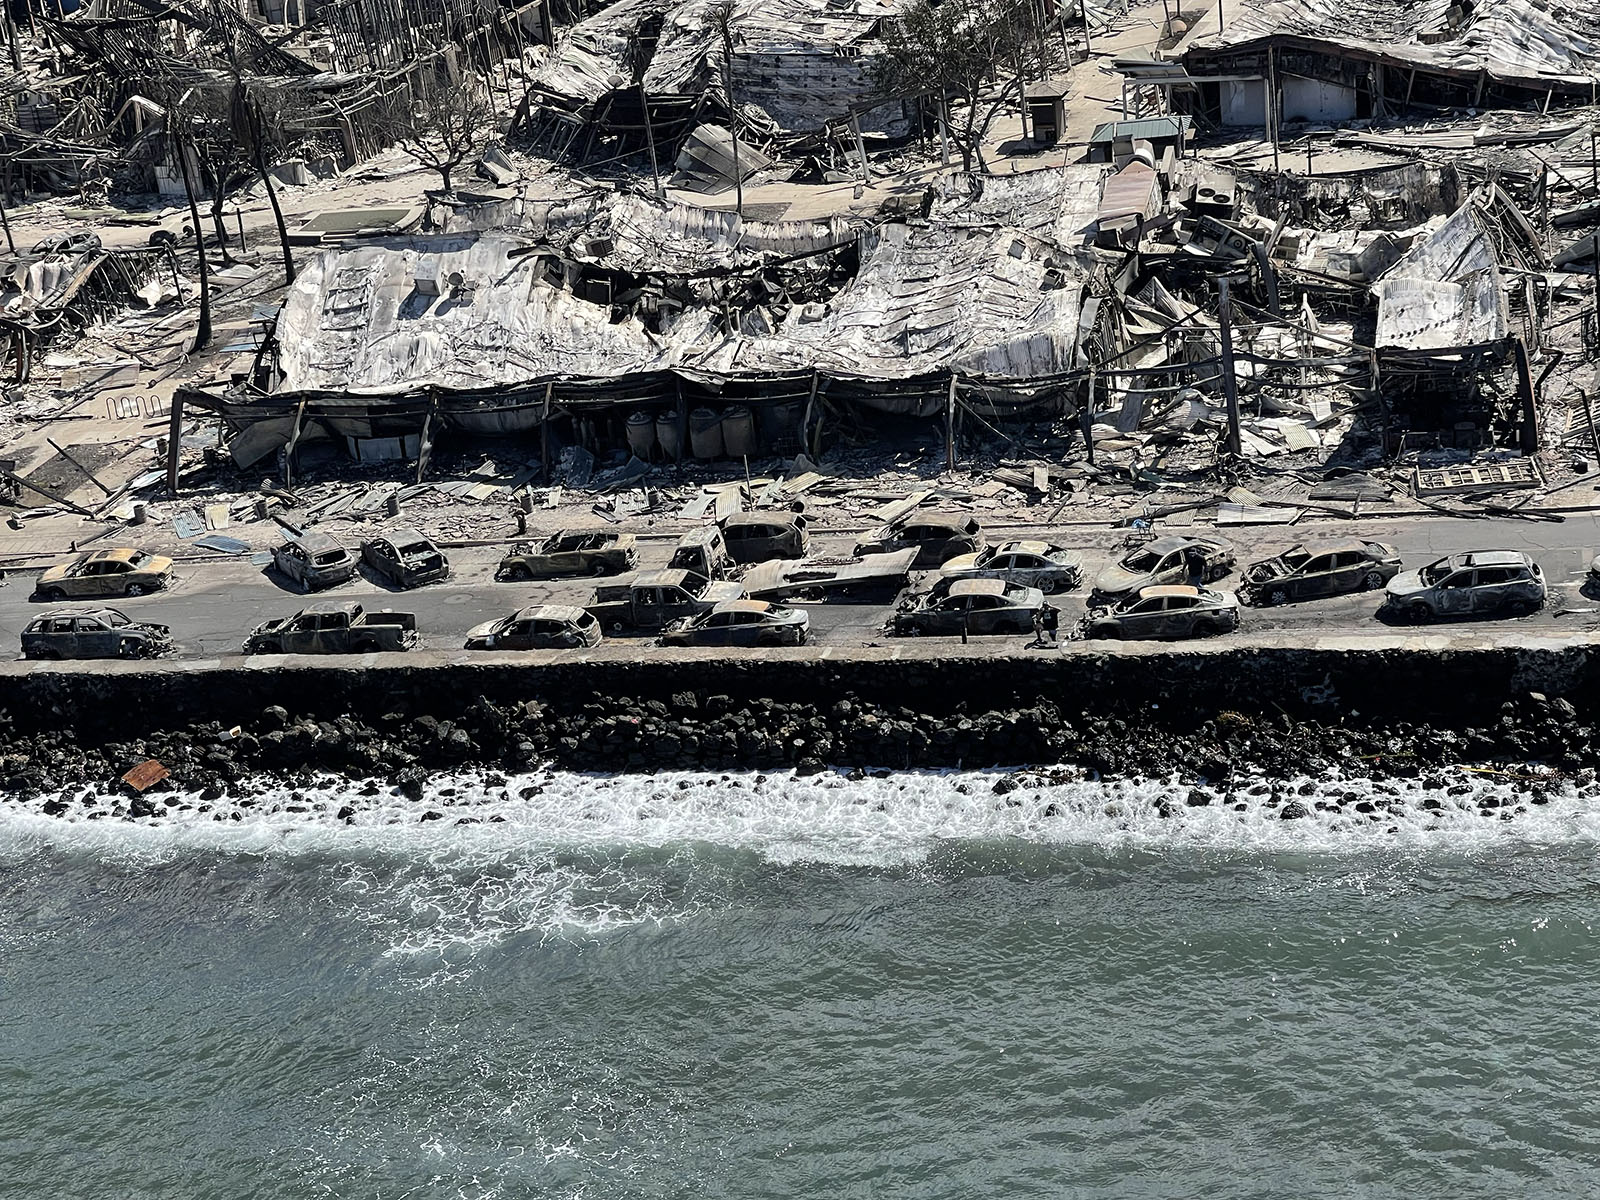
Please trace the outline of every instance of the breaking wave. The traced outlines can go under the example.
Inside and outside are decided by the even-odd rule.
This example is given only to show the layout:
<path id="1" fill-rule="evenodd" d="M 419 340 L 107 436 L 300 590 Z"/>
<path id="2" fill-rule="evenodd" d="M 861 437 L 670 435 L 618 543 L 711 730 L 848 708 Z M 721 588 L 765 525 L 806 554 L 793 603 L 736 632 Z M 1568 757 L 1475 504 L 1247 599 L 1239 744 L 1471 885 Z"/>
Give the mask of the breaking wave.
<path id="1" fill-rule="evenodd" d="M 297 789 L 266 781 L 248 798 L 201 802 L 194 796 L 168 792 L 158 816 L 129 817 L 123 797 L 88 792 L 49 816 L 41 800 L 0 804 L 0 856 L 43 849 L 149 858 L 202 849 L 252 855 L 439 856 L 489 862 L 513 853 L 655 853 L 698 844 L 745 852 L 769 862 L 894 867 L 915 864 L 962 843 L 1121 848 L 1189 847 L 1244 851 L 1334 851 L 1362 846 L 1407 845 L 1469 848 L 1505 840 L 1556 844 L 1600 840 L 1600 784 L 1535 773 L 1492 773 L 1462 768 L 1439 781 L 1278 779 L 1231 788 L 1194 788 L 1169 780 L 1100 781 L 1065 777 L 1065 772 L 881 772 L 865 776 L 674 773 L 598 776 L 550 770 L 509 778 L 477 772 L 438 776 L 416 801 L 386 790 L 362 796 L 348 780 L 331 777 Z"/>

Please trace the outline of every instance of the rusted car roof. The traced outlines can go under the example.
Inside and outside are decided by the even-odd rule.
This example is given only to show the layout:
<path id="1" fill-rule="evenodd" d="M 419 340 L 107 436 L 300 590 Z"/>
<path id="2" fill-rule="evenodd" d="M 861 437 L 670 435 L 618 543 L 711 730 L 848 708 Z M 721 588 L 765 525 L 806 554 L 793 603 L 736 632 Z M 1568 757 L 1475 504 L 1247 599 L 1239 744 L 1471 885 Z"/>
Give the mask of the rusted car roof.
<path id="1" fill-rule="evenodd" d="M 774 607 L 771 603 L 764 601 L 744 599 L 718 602 L 710 611 L 714 613 L 738 612 L 757 613 L 767 613 Z"/>
<path id="2" fill-rule="evenodd" d="M 143 551 L 137 548 L 111 548 L 93 552 L 83 557 L 85 561 L 106 561 L 111 560 L 129 562 Z"/>
<path id="3" fill-rule="evenodd" d="M 1188 585 L 1154 585 L 1141 588 L 1136 595 L 1140 599 L 1159 597 L 1199 597 L 1204 594 L 1201 589 Z"/>

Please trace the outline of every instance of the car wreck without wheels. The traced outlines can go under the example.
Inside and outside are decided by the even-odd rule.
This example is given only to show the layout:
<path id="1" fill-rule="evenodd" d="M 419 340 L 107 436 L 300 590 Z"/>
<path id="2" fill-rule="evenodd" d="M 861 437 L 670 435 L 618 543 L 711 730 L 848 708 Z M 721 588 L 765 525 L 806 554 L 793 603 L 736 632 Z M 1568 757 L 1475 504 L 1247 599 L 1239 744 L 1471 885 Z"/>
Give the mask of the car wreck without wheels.
<path id="1" fill-rule="evenodd" d="M 891 631 L 900 636 L 977 636 L 1022 634 L 1033 629 L 1035 615 L 1044 609 L 1044 594 L 1037 588 L 1014 585 L 998 579 L 959 579 L 941 582 L 928 592 L 911 596 L 902 602 L 889 623 Z"/>
<path id="2" fill-rule="evenodd" d="M 1086 638 L 1133 640 L 1172 640 L 1226 633 L 1238 629 L 1240 609 L 1236 598 L 1214 590 L 1185 585 L 1158 585 L 1143 588 L 1111 604 L 1091 607 L 1082 619 L 1078 633 Z"/>
<path id="3" fill-rule="evenodd" d="M 1300 543 L 1272 558 L 1252 563 L 1244 572 L 1238 594 L 1242 603 L 1270 606 L 1356 592 L 1381 590 L 1400 570 L 1401 560 L 1395 547 L 1384 543 L 1354 539 L 1308 545 Z"/>
<path id="4" fill-rule="evenodd" d="M 412 650 L 419 642 L 414 614 L 386 611 L 368 612 L 356 601 L 309 606 L 291 617 L 266 622 L 256 628 L 244 642 L 244 653 L 313 654 L 365 653 Z"/>
<path id="5" fill-rule="evenodd" d="M 562 530 L 537 542 L 517 543 L 502 559 L 496 571 L 496 580 L 510 581 L 583 575 L 604 576 L 622 574 L 635 568 L 638 560 L 635 534 L 606 531 L 578 531 Z"/>
<path id="6" fill-rule="evenodd" d="M 106 608 L 84 612 L 55 612 L 36 618 L 21 633 L 21 648 L 25 658 L 42 660 L 155 657 L 170 651 L 174 645 L 167 625 L 135 622 L 118 609 Z"/>

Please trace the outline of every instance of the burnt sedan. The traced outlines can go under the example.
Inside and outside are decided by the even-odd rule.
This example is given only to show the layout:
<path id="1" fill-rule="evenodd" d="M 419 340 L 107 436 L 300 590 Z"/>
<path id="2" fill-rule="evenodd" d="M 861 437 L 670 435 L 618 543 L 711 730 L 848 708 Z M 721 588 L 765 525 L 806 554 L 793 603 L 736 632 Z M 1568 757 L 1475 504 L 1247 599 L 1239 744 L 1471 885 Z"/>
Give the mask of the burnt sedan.
<path id="1" fill-rule="evenodd" d="M 562 530 L 537 542 L 518 542 L 500 561 L 495 578 L 502 581 L 528 580 L 577 575 L 605 576 L 624 573 L 635 568 L 638 562 L 635 534 L 609 531 Z"/>
<path id="2" fill-rule="evenodd" d="M 1169 536 L 1155 539 L 1133 549 L 1117 563 L 1101 572 L 1096 579 L 1093 591 L 1095 598 L 1102 601 L 1134 593 L 1145 587 L 1167 584 L 1199 585 L 1222 577 L 1234 566 L 1235 554 L 1231 545 L 1220 538 L 1179 536 Z"/>
<path id="3" fill-rule="evenodd" d="M 1082 637 L 1109 639 L 1152 639 L 1169 640 L 1224 633 L 1237 629 L 1239 624 L 1239 607 L 1236 598 L 1213 590 L 1183 585 L 1166 585 L 1143 588 L 1112 605 L 1091 608 L 1084 618 L 1081 627 Z"/>
<path id="4" fill-rule="evenodd" d="M 1272 558 L 1253 563 L 1245 570 L 1238 597 L 1247 604 L 1276 605 L 1349 593 L 1380 590 L 1400 572 L 1401 560 L 1397 550 L 1390 544 L 1353 539 L 1309 545 L 1298 544 Z"/>
<path id="5" fill-rule="evenodd" d="M 480 625 L 469 631 L 465 644 L 467 650 L 516 650 L 567 649 L 598 646 L 603 638 L 597 618 L 576 606 L 544 605 L 524 608 L 498 620 Z"/>
<path id="6" fill-rule="evenodd" d="M 1078 586 L 1082 578 L 1082 569 L 1076 557 L 1062 548 L 1042 541 L 1021 540 L 1007 542 L 970 555 L 961 555 L 946 562 L 940 570 L 941 579 L 992 578 L 1025 586 L 1037 587 L 1047 593 L 1069 590 Z"/>
<path id="7" fill-rule="evenodd" d="M 1020 586 L 997 579 L 958 579 L 941 582 L 929 592 L 910 597 L 903 602 L 892 618 L 891 629 L 895 634 L 904 636 L 996 635 L 1014 635 L 1032 630 L 1035 615 L 1045 606 L 1044 594 L 1037 588 Z"/>
<path id="8" fill-rule="evenodd" d="M 981 526 L 977 520 L 956 515 L 913 513 L 874 530 L 853 548 L 856 555 L 886 553 L 915 548 L 918 553 L 912 565 L 918 568 L 939 567 L 956 556 L 974 553 L 982 549 L 985 541 Z"/>
<path id="9" fill-rule="evenodd" d="M 716 604 L 708 611 L 695 616 L 681 618 L 668 626 L 661 636 L 661 644 L 674 646 L 728 646 L 749 647 L 803 645 L 809 636 L 809 618 L 805 611 L 798 608 L 757 600 L 731 600 Z"/>
<path id="10" fill-rule="evenodd" d="M 415 530 L 401 530 L 363 542 L 361 554 L 362 560 L 376 573 L 395 587 L 407 589 L 445 579 L 449 574 L 449 564 L 445 555 L 433 541 Z"/>

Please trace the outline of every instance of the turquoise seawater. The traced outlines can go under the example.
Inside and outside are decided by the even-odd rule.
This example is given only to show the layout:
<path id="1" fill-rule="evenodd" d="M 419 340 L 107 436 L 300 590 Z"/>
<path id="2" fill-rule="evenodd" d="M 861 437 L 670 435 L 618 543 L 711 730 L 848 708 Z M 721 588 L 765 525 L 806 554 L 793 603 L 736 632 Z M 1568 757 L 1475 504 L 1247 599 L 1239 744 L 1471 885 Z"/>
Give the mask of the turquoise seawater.
<path id="1" fill-rule="evenodd" d="M 332 790 L 302 811 L 145 824 L 0 813 L 0 1193 L 12 1200 L 70 1197 L 567 1197 L 603 1200 L 655 1197 L 1590 1197 L 1600 1190 L 1600 1089 L 1595 1062 L 1600 896 L 1593 800 L 1570 794 L 1510 819 L 1452 802 L 1452 817 L 1281 820 L 1266 810 L 1150 815 L 1163 784 L 1118 790 L 1088 784 L 996 798 L 983 776 L 859 781 L 545 778 L 530 798 L 464 789 L 473 825 L 397 804 L 347 825 L 330 818 Z"/>

